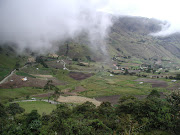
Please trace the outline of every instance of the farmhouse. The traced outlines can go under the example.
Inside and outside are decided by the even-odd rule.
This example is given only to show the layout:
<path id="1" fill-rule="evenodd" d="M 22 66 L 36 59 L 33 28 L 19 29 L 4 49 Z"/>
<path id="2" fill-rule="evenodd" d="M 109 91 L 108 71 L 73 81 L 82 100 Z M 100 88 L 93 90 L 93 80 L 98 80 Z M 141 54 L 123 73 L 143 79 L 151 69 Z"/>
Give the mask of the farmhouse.
<path id="1" fill-rule="evenodd" d="M 48 57 L 54 58 L 58 58 L 60 56 L 58 55 L 54 53 L 55 54 L 49 53 Z"/>
<path id="2" fill-rule="evenodd" d="M 23 80 L 21 81 L 25 81 L 23 82 L 27 81 L 27 77 L 25 77 L 21 79 Z"/>
<path id="3" fill-rule="evenodd" d="M 36 62 L 35 58 L 33 57 L 29 57 L 27 61 L 28 63 L 32 63 Z"/>

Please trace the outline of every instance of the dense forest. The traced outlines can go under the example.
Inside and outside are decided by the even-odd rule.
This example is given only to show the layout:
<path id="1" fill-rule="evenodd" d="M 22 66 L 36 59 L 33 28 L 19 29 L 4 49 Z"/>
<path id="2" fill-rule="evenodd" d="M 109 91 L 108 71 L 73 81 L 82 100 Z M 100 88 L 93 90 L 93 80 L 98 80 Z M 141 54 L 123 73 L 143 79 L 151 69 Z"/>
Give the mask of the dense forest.
<path id="1" fill-rule="evenodd" d="M 106 135 L 114 134 L 112 135 L 121 134 L 125 135 L 128 134 L 152 134 L 155 130 L 159 134 L 174 134 L 178 135 L 180 132 L 180 92 L 174 92 L 170 95 L 168 95 L 165 99 L 161 99 L 159 94 L 155 89 L 144 99 L 138 99 L 132 96 L 125 96 L 120 98 L 118 104 L 113 106 L 108 102 L 103 102 L 100 106 L 96 107 L 95 105 L 90 102 L 85 103 L 80 105 L 58 104 L 56 109 L 52 111 L 52 113 L 48 115 L 46 114 L 39 115 L 36 109 L 29 113 L 24 113 L 24 109 L 19 106 L 18 103 L 12 103 L 6 106 L 0 103 L 0 134 L 5 135 L 39 135 L 37 134 L 46 135 L 68 135 L 72 134 L 83 135 L 103 135 L 108 134 Z"/>

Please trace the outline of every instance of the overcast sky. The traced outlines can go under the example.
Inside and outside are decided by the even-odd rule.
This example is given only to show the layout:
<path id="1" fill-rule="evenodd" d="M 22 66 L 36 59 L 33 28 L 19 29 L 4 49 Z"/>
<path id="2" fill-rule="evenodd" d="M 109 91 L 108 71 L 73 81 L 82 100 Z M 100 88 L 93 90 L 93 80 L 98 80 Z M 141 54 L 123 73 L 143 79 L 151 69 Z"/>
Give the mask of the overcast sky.
<path id="1" fill-rule="evenodd" d="M 151 18 L 156 18 L 156 19 L 168 21 L 171 25 L 169 28 L 164 31 L 160 32 L 159 35 L 167 35 L 175 32 L 179 32 L 180 30 L 180 1 L 178 0 L 108 0 L 106 4 L 103 8 L 100 9 L 101 11 L 108 12 L 113 14 L 122 15 L 139 16 Z"/>
<path id="2" fill-rule="evenodd" d="M 177 0 L 112 0 L 0 0 L 0 42 L 14 42 L 20 46 L 20 48 L 24 48 L 28 47 L 33 50 L 37 50 L 41 48 L 41 50 L 47 50 L 53 46 L 52 42 L 58 40 L 62 40 L 70 38 L 73 38 L 83 31 L 85 31 L 88 33 L 89 39 L 92 45 L 96 46 L 101 45 L 103 49 L 103 43 L 104 38 L 106 38 L 108 30 L 112 25 L 111 21 L 107 15 L 103 15 L 98 13 L 99 11 L 109 13 L 116 15 L 141 16 L 143 17 L 154 18 L 162 20 L 166 20 L 172 25 L 167 29 L 157 34 L 160 35 L 166 35 L 174 33 L 180 31 L 180 17 L 179 19 L 180 7 L 179 9 L 180 2 Z"/>

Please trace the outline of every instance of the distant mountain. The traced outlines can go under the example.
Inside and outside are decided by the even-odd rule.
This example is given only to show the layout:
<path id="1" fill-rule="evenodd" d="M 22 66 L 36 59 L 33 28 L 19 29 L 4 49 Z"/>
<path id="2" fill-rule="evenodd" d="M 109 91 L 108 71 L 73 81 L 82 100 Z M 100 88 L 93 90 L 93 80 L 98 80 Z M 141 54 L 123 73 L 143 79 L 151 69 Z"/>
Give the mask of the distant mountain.
<path id="1" fill-rule="evenodd" d="M 157 32 L 161 30 L 161 26 L 159 25 L 166 23 L 155 19 L 152 19 L 140 17 L 112 17 L 113 26 L 112 26 L 111 30 L 112 32 L 123 33 L 133 32 L 136 33 L 143 35 L 147 35 L 148 34 Z"/>
<path id="2" fill-rule="evenodd" d="M 112 59 L 114 57 L 118 57 L 122 62 L 131 63 L 144 63 L 165 65 L 165 66 L 169 65 L 180 66 L 180 34 L 177 33 L 166 37 L 156 37 L 151 35 L 151 33 L 155 33 L 161 30 L 161 25 L 163 25 L 167 22 L 162 22 L 158 20 L 139 17 L 112 17 L 113 24 L 110 30 L 107 38 L 104 44 L 106 47 L 107 53 L 104 53 L 101 46 L 96 46 L 90 45 L 90 41 L 88 39 L 87 33 L 83 33 L 74 39 L 70 39 L 65 42 L 61 43 L 57 42 L 59 48 L 57 52 L 58 55 L 62 55 L 67 56 L 75 60 L 88 61 L 86 60 L 97 61 L 103 61 Z M 15 53 L 15 48 L 9 46 L 3 45 L 5 46 L 0 46 L 1 57 L 0 64 L 0 69 L 3 73 L 3 76 L 7 74 L 12 69 L 21 61 L 23 57 Z M 33 52 L 27 49 L 25 54 L 30 54 Z"/>
<path id="3" fill-rule="evenodd" d="M 148 61 L 153 60 L 158 61 L 172 61 L 178 64 L 180 60 L 180 34 L 175 34 L 170 36 L 164 37 L 156 37 L 151 35 L 151 33 L 155 33 L 159 31 L 161 31 L 161 25 L 163 25 L 167 22 L 162 22 L 158 20 L 139 17 L 112 17 L 113 26 L 111 28 L 109 33 L 109 37 L 106 39 L 107 45 L 107 49 L 109 53 L 110 57 L 116 56 L 129 57 L 141 61 Z M 95 61 L 98 60 L 103 60 L 103 54 L 100 49 L 96 52 L 95 52 L 88 50 L 88 46 L 85 45 L 88 44 L 87 37 L 83 35 L 82 38 L 78 38 L 78 40 L 72 40 L 69 45 L 69 50 L 68 54 L 65 54 L 67 47 L 67 45 L 61 46 L 59 51 L 59 55 L 60 54 L 68 55 L 73 58 L 77 57 L 81 57 L 85 58 L 87 55 L 92 57 Z"/>

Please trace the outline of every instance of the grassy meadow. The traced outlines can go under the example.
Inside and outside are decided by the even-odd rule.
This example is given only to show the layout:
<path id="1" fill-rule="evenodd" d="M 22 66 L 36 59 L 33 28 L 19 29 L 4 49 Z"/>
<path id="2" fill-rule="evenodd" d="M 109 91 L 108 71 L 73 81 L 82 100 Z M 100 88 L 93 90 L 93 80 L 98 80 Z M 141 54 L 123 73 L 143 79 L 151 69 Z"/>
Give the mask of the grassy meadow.
<path id="1" fill-rule="evenodd" d="M 6 102 L 11 101 L 15 99 L 18 99 L 23 97 L 24 98 L 27 96 L 35 94 L 43 93 L 43 89 L 39 89 L 30 87 L 22 87 L 22 88 L 6 89 L 0 89 L 0 101 L 2 102 Z"/>
<path id="2" fill-rule="evenodd" d="M 147 83 L 141 84 L 138 83 L 140 82 L 133 81 L 139 78 L 136 76 L 124 75 L 120 75 L 110 76 L 110 74 L 106 72 L 100 72 L 91 77 L 84 80 L 78 81 L 73 79 L 68 76 L 69 71 L 58 71 L 57 75 L 56 76 L 58 79 L 63 80 L 67 82 L 67 85 L 58 87 L 62 90 L 67 88 L 73 91 L 74 90 L 76 86 L 83 86 L 86 90 L 85 92 L 81 92 L 80 95 L 88 97 L 98 97 L 103 96 L 122 95 L 148 95 L 151 91 L 152 89 L 156 89 L 161 92 L 167 92 L 167 90 L 163 88 L 152 88 L 151 84 Z"/>
<path id="3" fill-rule="evenodd" d="M 33 110 L 37 110 L 40 115 L 44 114 L 42 113 L 49 114 L 55 109 L 56 109 L 56 105 L 52 104 L 42 101 L 33 101 L 31 102 L 18 102 L 18 103 L 21 107 L 25 109 L 25 113 L 29 113 Z"/>

